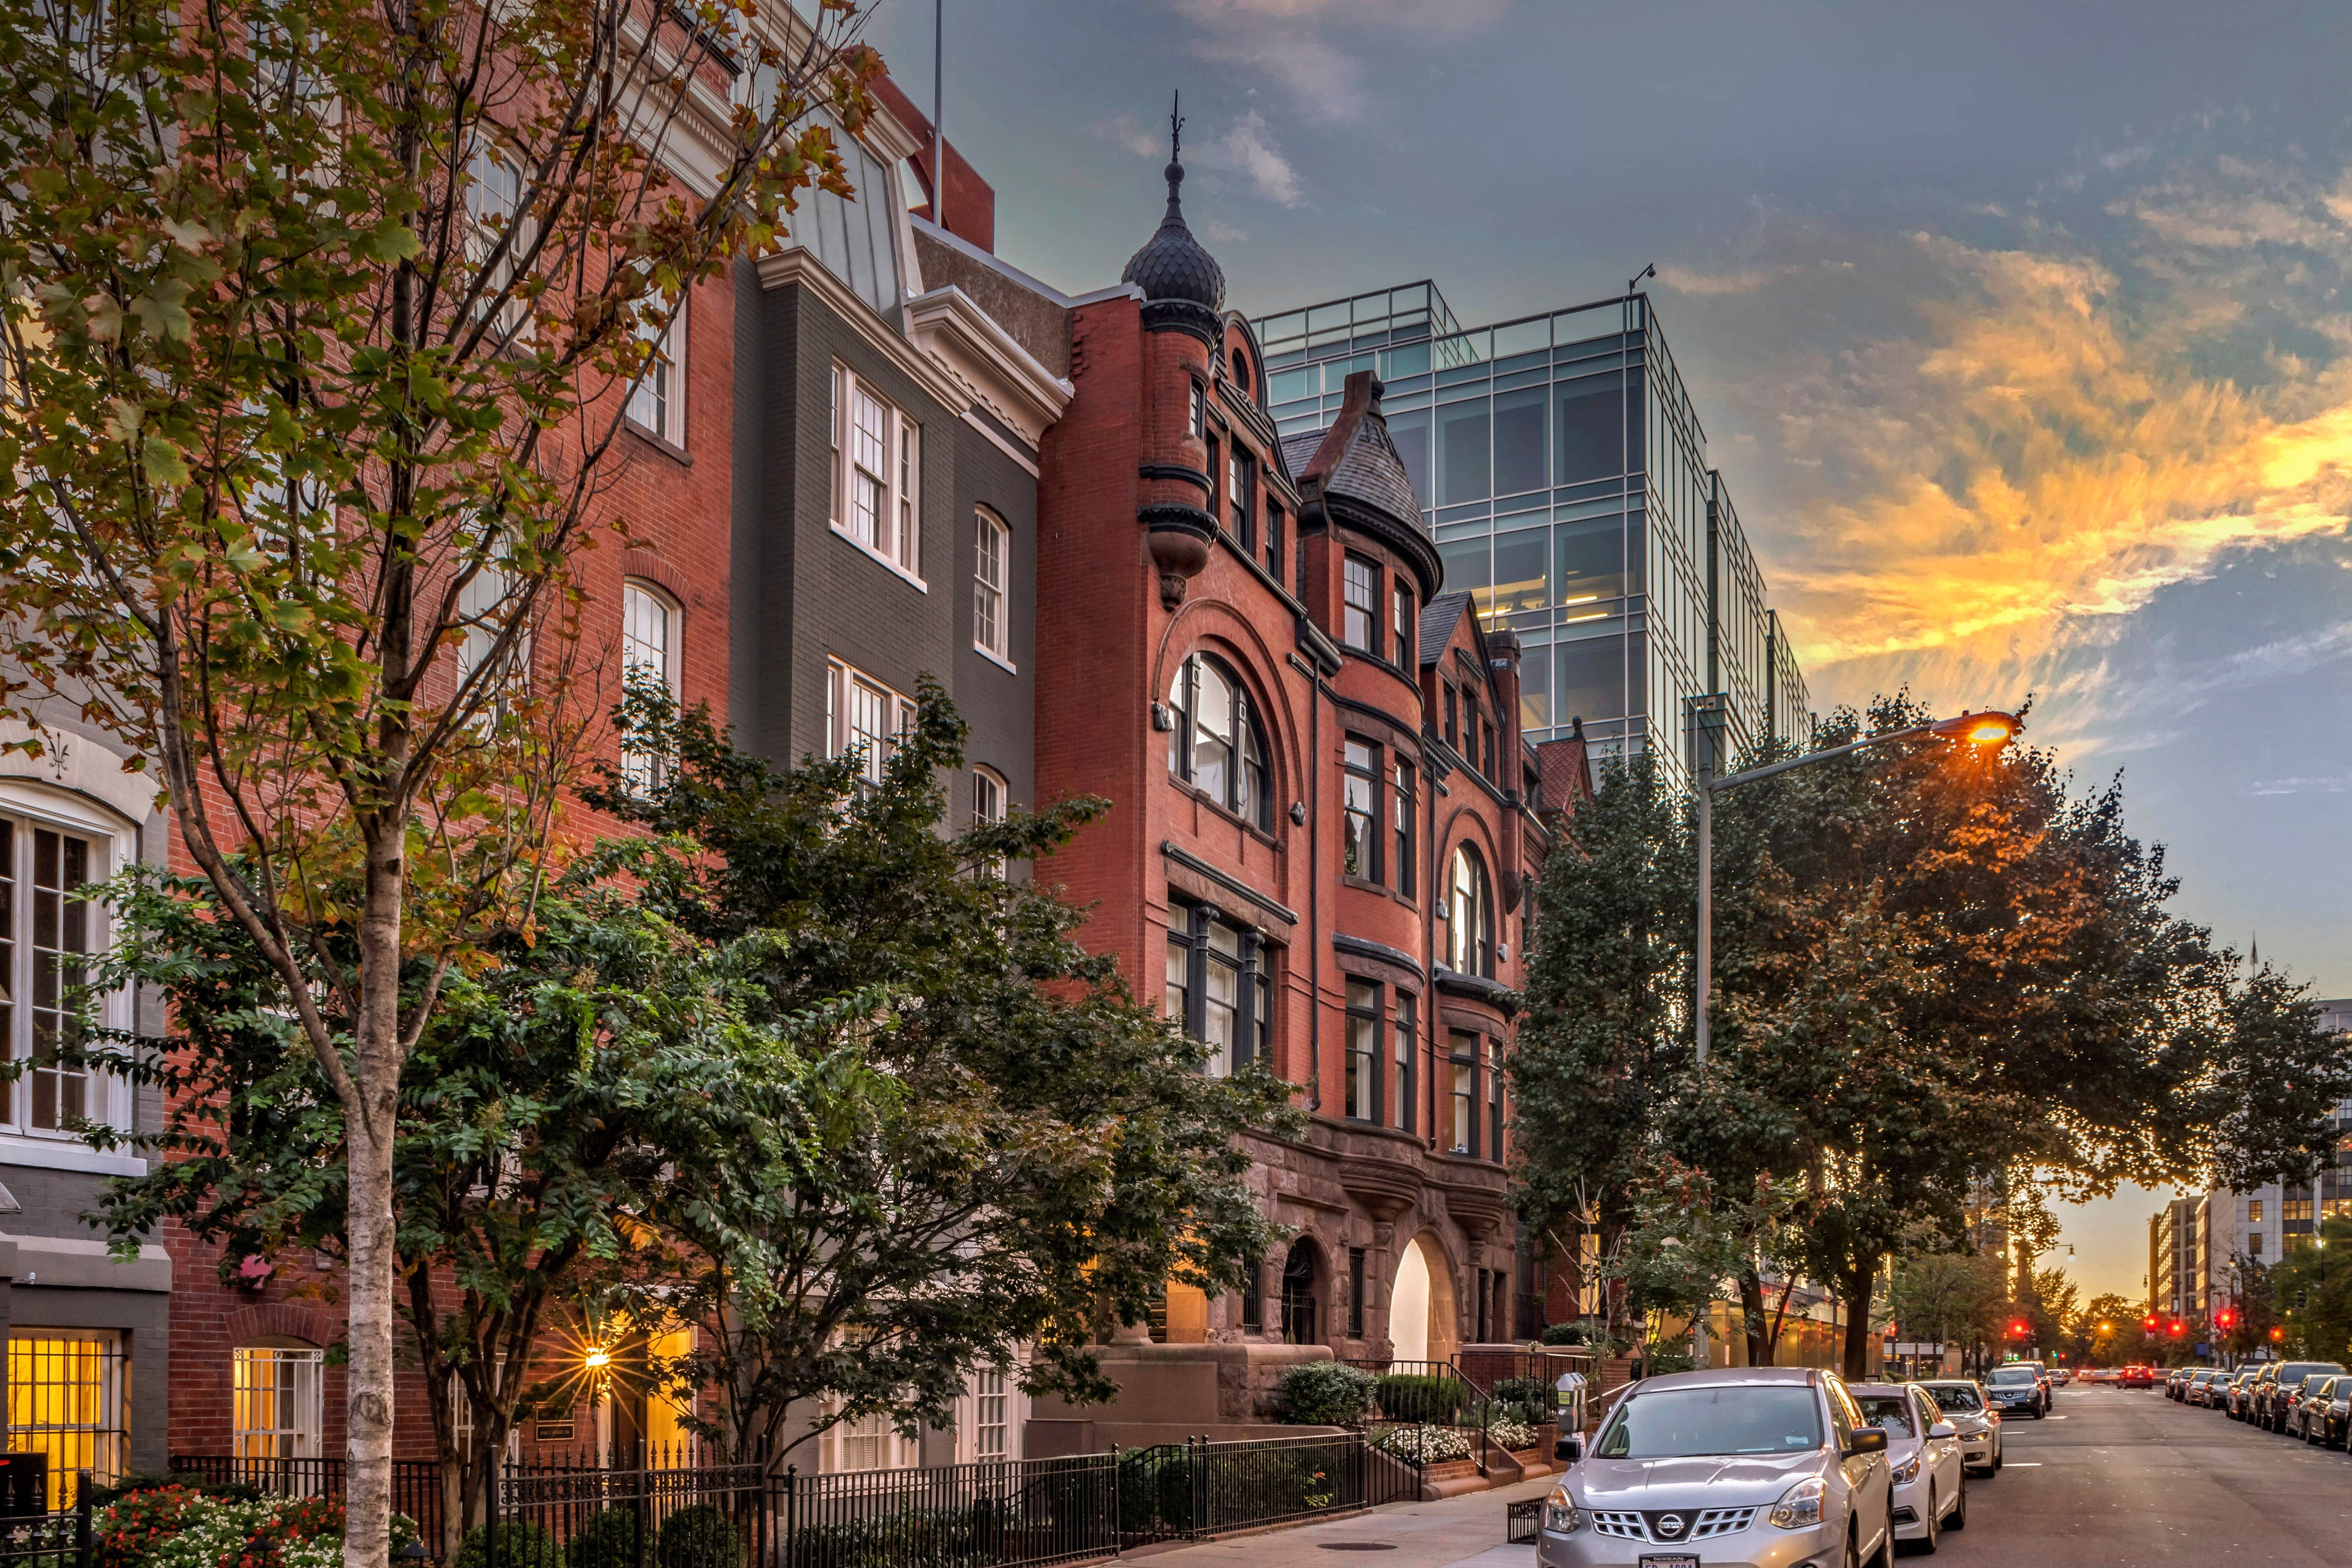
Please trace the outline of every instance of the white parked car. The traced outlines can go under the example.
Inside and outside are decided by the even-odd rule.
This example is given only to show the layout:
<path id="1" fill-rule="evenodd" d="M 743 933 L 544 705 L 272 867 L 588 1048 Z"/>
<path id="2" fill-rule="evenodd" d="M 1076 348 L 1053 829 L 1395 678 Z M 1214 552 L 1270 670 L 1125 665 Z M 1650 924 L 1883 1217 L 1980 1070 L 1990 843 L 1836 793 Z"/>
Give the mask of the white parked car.
<path id="1" fill-rule="evenodd" d="M 1929 1391 L 1915 1384 L 1855 1385 L 1850 1392 L 1869 1422 L 1887 1433 L 1892 1477 L 1892 1517 L 1896 1539 L 1920 1542 L 1928 1553 L 1937 1551 L 1943 1531 L 1966 1528 L 1966 1473 L 1957 1427 L 1945 1418 Z"/>
<path id="2" fill-rule="evenodd" d="M 1736 1563 L 1760 1568 L 1797 1568 L 1801 1564 L 1892 1566 L 1895 1533 L 1890 1433 L 1870 1422 L 1835 1374 L 1802 1368 L 1727 1368 L 1657 1376 L 1631 1387 L 1601 1429 L 1589 1454 L 1574 1458 L 1544 1504 L 1538 1553 L 1539 1568 L 1690 1568 Z"/>
<path id="3" fill-rule="evenodd" d="M 1973 1380 L 1935 1380 L 1922 1383 L 1945 1416 L 1958 1429 L 1964 1463 L 1980 1477 L 1997 1474 L 2003 1465 L 2000 1414 L 1992 1407 L 1986 1389 Z"/>

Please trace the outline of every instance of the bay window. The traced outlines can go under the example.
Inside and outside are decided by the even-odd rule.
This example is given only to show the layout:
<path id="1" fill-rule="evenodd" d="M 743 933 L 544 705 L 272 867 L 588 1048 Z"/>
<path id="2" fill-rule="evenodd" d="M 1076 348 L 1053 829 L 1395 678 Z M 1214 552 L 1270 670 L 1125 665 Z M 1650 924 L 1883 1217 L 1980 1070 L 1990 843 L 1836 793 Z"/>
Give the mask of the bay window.
<path id="1" fill-rule="evenodd" d="M 1256 932 L 1227 921 L 1214 905 L 1171 904 L 1165 941 L 1164 1013 L 1192 1037 L 1212 1048 L 1202 1070 L 1213 1076 L 1226 1076 L 1271 1051 L 1271 967 L 1265 944 Z"/>
<path id="2" fill-rule="evenodd" d="M 1396 995 L 1394 1028 L 1395 1082 L 1395 1127 L 1409 1133 L 1415 1129 L 1415 1063 L 1418 1049 L 1417 998 L 1411 993 L 1401 990 Z"/>
<path id="3" fill-rule="evenodd" d="M 1381 1035 L 1382 988 L 1371 982 L 1350 978 L 1346 982 L 1345 1113 L 1349 1120 L 1374 1122 L 1379 1120 L 1379 1071 L 1381 1063 Z"/>
<path id="4" fill-rule="evenodd" d="M 1394 768 L 1394 843 L 1395 863 L 1391 884 L 1399 894 L 1410 898 L 1415 892 L 1416 779 L 1413 764 L 1399 758 Z"/>
<path id="5" fill-rule="evenodd" d="M 832 527 L 853 543 L 920 585 L 920 425 L 863 382 L 854 371 L 836 363 L 832 370 Z"/>
<path id="6" fill-rule="evenodd" d="M 1468 1031 L 1449 1030 L 1450 1103 L 1451 1107 L 1448 1150 L 1454 1155 L 1476 1155 L 1477 1106 L 1478 1037 Z"/>
<path id="7" fill-rule="evenodd" d="M 1342 643 L 1377 656 L 1381 653 L 1377 605 L 1380 570 L 1376 562 L 1350 553 L 1344 558 Z"/>

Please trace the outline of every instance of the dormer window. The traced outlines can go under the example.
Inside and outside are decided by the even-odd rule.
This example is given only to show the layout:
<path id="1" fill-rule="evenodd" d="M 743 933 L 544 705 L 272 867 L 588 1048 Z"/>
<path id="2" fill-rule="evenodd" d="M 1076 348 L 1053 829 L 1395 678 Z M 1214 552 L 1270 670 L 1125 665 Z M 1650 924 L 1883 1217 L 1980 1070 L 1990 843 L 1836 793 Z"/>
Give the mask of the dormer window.
<path id="1" fill-rule="evenodd" d="M 1235 348 L 1231 354 L 1232 377 L 1236 388 L 1245 397 L 1249 395 L 1251 382 L 1248 359 L 1242 349 Z"/>

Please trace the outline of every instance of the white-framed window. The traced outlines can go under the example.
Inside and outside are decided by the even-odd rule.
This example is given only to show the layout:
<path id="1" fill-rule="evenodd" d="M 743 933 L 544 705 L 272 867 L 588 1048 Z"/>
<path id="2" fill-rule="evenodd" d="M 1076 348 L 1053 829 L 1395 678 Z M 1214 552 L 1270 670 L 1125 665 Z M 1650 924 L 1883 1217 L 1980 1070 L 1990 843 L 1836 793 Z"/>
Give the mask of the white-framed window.
<path id="1" fill-rule="evenodd" d="M 1010 530 L 1003 520 L 985 507 L 976 508 L 976 542 L 974 591 L 974 646 L 1000 662 L 1010 663 L 1009 591 L 1011 543 Z"/>
<path id="2" fill-rule="evenodd" d="M 1007 805 L 1007 787 L 1003 777 L 985 766 L 975 766 L 972 774 L 971 816 L 973 824 L 1003 822 L 1005 819 Z M 1002 858 L 992 858 L 984 868 L 990 874 L 1002 876 L 1004 868 Z"/>
<path id="3" fill-rule="evenodd" d="M 1016 1375 L 1009 1369 L 984 1366 L 971 1374 L 963 1397 L 958 1403 L 956 1430 L 957 1463 L 1010 1461 L 1023 1457 L 1023 1425 L 1027 1416 L 1027 1399 L 1019 1387 Z"/>
<path id="4" fill-rule="evenodd" d="M 524 209 L 526 192 L 523 170 L 489 144 L 478 144 L 467 162 L 466 200 L 468 220 L 466 241 L 467 261 L 477 275 L 490 267 L 493 255 L 499 255 L 498 265 L 481 282 L 479 298 L 486 302 L 495 299 L 522 275 L 520 259 L 531 243 Z M 530 324 L 527 301 L 510 298 L 499 318 L 499 325 L 509 336 L 528 336 Z M 500 237 L 509 234 L 513 236 L 501 256 L 499 252 Z"/>
<path id="5" fill-rule="evenodd" d="M 686 369 L 688 335 L 688 297 L 681 296 L 666 330 L 648 323 L 640 323 L 636 333 L 640 340 L 652 345 L 651 357 L 630 393 L 626 416 L 643 430 L 678 448 L 686 447 Z M 646 308 L 660 308 L 659 300 L 647 300 Z"/>
<path id="6" fill-rule="evenodd" d="M 675 702 L 681 701 L 679 634 L 681 609 L 667 592 L 649 583 L 633 579 L 624 580 L 622 659 L 625 682 L 656 684 Z M 649 752 L 624 751 L 623 771 L 633 789 L 650 789 L 662 782 L 662 758 Z"/>
<path id="7" fill-rule="evenodd" d="M 105 881 L 120 868 L 121 839 L 63 807 L 55 817 L 0 802 L 0 1043 L 10 1060 L 31 1062 L 20 1078 L 0 1086 L 0 1131 L 80 1145 L 74 1129 L 77 1122 L 121 1123 L 124 1086 L 111 1076 L 68 1067 L 57 1060 L 59 1047 L 78 1040 L 86 1019 L 76 1009 L 76 992 L 87 982 L 89 964 L 109 944 L 103 904 L 78 896 L 79 891 Z M 127 1022 L 127 998 L 106 998 L 98 1009 L 100 1022 L 118 1027 Z"/>
<path id="8" fill-rule="evenodd" d="M 502 562 L 509 558 L 509 547 L 502 537 L 495 541 L 489 556 L 458 593 L 457 619 L 460 633 L 457 648 L 457 669 L 460 685 L 488 662 L 507 622 L 518 613 L 514 600 L 519 587 Z M 528 635 L 514 639 L 491 683 L 495 689 L 487 694 L 478 707 L 480 712 L 493 711 L 502 699 L 503 691 L 528 668 Z"/>
<path id="9" fill-rule="evenodd" d="M 64 1507 L 76 1473 L 86 1470 L 103 1483 L 121 1479 L 126 1462 L 123 1354 L 119 1336 L 110 1330 L 12 1326 L 8 1333 L 7 1391 L 10 1448 L 47 1453 L 50 1509 Z"/>
<path id="10" fill-rule="evenodd" d="M 839 1422 L 825 1432 L 820 1446 L 820 1469 L 824 1474 L 914 1469 L 919 1462 L 919 1444 L 897 1433 L 888 1416 L 877 1414 Z"/>
<path id="11" fill-rule="evenodd" d="M 879 785 L 898 736 L 912 719 L 915 708 L 911 700 L 838 659 L 828 661 L 828 756 L 840 757 L 857 750 L 862 759 L 861 771 L 867 785 Z"/>
<path id="12" fill-rule="evenodd" d="M 232 1352 L 233 1416 L 232 1453 L 240 1459 L 276 1459 L 319 1457 L 321 1453 L 323 1350 L 275 1346 L 244 1346 Z"/>
<path id="13" fill-rule="evenodd" d="M 836 363 L 832 367 L 832 526 L 850 540 L 921 586 L 920 532 L 920 424 L 875 392 L 846 367 Z"/>

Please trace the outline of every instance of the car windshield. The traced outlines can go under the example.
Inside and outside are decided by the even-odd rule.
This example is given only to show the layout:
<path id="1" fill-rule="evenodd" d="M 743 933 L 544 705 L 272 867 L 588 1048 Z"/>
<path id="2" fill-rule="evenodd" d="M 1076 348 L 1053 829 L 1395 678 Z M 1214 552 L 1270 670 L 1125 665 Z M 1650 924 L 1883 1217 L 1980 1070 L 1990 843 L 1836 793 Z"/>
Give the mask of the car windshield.
<path id="1" fill-rule="evenodd" d="M 1627 1397 L 1598 1440 L 1595 1456 L 1604 1458 L 1653 1458 L 1799 1451 L 1820 1448 L 1822 1441 L 1817 1396 L 1809 1385 L 1750 1385 L 1665 1388 Z"/>
<path id="2" fill-rule="evenodd" d="M 1901 1396 L 1871 1396 L 1857 1394 L 1854 1397 L 1867 1422 L 1895 1436 L 1907 1437 L 1916 1435 L 1913 1413 L 1908 1400 Z"/>
<path id="3" fill-rule="evenodd" d="M 2020 1365 L 2007 1365 L 1994 1368 L 1989 1380 L 1995 1387 L 2003 1386 L 2029 1385 L 2036 1382 L 2037 1375 L 2032 1367 Z"/>
<path id="4" fill-rule="evenodd" d="M 1982 1403 L 1973 1387 L 1937 1385 L 1929 1388 L 1940 1408 L 1947 1412 L 1974 1412 L 1982 1410 Z"/>

